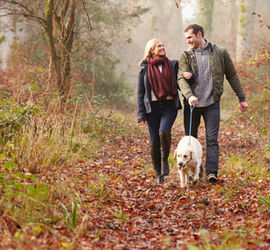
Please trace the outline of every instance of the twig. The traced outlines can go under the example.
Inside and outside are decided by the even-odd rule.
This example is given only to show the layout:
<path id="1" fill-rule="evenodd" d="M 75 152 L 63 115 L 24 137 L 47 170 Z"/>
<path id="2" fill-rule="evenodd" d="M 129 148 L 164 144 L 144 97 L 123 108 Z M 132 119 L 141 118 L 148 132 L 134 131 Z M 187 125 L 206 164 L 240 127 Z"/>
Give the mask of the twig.
<path id="1" fill-rule="evenodd" d="M 260 133 L 261 128 L 249 117 L 247 117 L 249 116 L 244 113 L 242 111 L 241 114 L 249 120 L 256 128 Z"/>
<path id="2" fill-rule="evenodd" d="M 87 18 L 90 31 L 93 29 L 91 25 L 91 21 L 86 9 L 86 7 L 84 1 L 85 0 L 81 0 L 83 5 L 84 10 L 86 14 Z"/>
<path id="3" fill-rule="evenodd" d="M 88 103 L 89 107 L 92 113 L 93 109 L 92 106 L 87 96 L 86 95 L 85 93 L 84 96 Z"/>

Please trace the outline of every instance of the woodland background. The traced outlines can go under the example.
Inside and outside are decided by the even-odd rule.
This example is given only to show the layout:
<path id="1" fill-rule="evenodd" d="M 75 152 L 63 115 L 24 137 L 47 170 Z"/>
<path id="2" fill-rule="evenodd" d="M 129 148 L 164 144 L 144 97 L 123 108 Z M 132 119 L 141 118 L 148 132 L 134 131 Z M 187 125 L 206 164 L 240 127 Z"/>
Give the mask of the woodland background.
<path id="1" fill-rule="evenodd" d="M 66 249 L 235 249 L 269 249 L 270 245 L 270 167 L 269 118 L 270 94 L 269 84 L 270 70 L 269 63 L 270 45 L 270 0 L 264 0 L 72 0 L 0 0 L 0 184 L 0 247 L 14 249 L 36 249 L 43 248 Z M 250 109 L 244 113 L 239 113 L 237 99 L 226 82 L 222 102 L 222 118 L 220 134 L 220 176 L 217 185 L 210 185 L 204 181 L 187 189 L 180 189 L 174 160 L 170 156 L 171 174 L 164 185 L 156 185 L 154 173 L 150 160 L 147 129 L 136 124 L 136 93 L 138 62 L 142 59 L 145 44 L 151 37 L 163 40 L 169 59 L 178 59 L 182 51 L 188 48 L 182 31 L 189 23 L 201 23 L 205 28 L 205 37 L 211 41 L 227 48 L 235 64 L 246 94 Z M 172 153 L 183 134 L 182 114 L 181 110 L 174 125 Z M 198 133 L 205 151 L 203 123 Z"/>

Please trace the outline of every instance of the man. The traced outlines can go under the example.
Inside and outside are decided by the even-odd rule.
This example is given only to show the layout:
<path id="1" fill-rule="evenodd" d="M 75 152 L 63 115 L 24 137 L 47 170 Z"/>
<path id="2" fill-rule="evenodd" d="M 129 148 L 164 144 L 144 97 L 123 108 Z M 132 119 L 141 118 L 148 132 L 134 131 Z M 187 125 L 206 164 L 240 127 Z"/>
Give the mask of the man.
<path id="1" fill-rule="evenodd" d="M 203 117 L 205 123 L 206 135 L 206 171 L 207 181 L 214 183 L 217 181 L 219 154 L 218 136 L 220 119 L 220 100 L 223 90 L 224 74 L 238 98 L 240 103 L 240 110 L 245 111 L 248 107 L 242 87 L 236 71 L 231 59 L 226 49 L 216 45 L 204 38 L 204 31 L 203 27 L 197 24 L 191 24 L 184 30 L 186 41 L 190 45 L 191 49 L 182 53 L 179 64 L 178 82 L 184 98 L 184 122 L 185 134 L 189 136 L 190 116 L 190 106 L 194 107 L 192 115 L 192 120 L 191 135 L 197 138 L 197 134 L 201 116 Z M 193 83 L 188 82 L 187 79 L 191 78 L 195 76 Z M 202 177 L 202 167 L 201 169 L 200 177 Z"/>

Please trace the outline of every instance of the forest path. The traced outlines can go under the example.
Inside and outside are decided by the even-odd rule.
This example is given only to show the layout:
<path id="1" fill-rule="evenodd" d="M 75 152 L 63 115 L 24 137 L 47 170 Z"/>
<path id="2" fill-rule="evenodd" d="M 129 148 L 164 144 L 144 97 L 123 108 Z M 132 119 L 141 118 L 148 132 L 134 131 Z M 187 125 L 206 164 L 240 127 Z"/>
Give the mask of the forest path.
<path id="1" fill-rule="evenodd" d="M 113 142 L 109 142 L 99 150 L 99 159 L 92 163 L 80 163 L 72 174 L 74 179 L 79 179 L 85 188 L 80 190 L 81 197 L 84 201 L 81 212 L 88 215 L 88 221 L 81 222 L 87 233 L 76 244 L 81 248 L 119 249 L 167 249 L 182 249 L 190 245 L 203 246 L 232 246 L 233 249 L 242 247 L 250 249 L 268 249 L 270 245 L 270 233 L 269 212 L 260 204 L 259 199 L 269 192 L 269 179 L 255 180 L 244 171 L 238 175 L 229 170 L 224 174 L 226 158 L 232 154 L 246 154 L 252 156 L 249 152 L 256 150 L 256 146 L 252 140 L 241 138 L 240 134 L 235 130 L 237 126 L 229 126 L 221 124 L 219 137 L 220 147 L 220 172 L 218 182 L 214 185 L 205 182 L 200 182 L 185 189 L 180 188 L 178 174 L 175 166 L 171 166 L 171 173 L 164 184 L 157 185 L 154 172 L 150 160 L 148 132 L 146 126 L 141 127 L 141 133 L 137 133 L 128 137 L 116 138 Z M 182 125 L 180 121 L 176 122 L 172 131 L 172 141 L 171 154 L 176 147 L 178 142 L 184 134 Z M 203 145 L 204 159 L 205 155 L 204 128 L 200 127 L 199 132 L 199 139 Z"/>

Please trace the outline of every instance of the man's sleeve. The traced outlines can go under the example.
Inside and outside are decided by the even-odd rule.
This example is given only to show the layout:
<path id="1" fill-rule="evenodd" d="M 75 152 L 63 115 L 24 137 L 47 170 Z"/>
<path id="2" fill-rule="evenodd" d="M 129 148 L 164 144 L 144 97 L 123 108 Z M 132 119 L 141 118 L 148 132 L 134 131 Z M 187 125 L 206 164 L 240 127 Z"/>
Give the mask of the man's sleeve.
<path id="1" fill-rule="evenodd" d="M 246 100 L 245 95 L 240 81 L 236 70 L 235 68 L 228 52 L 225 48 L 224 50 L 224 54 L 225 70 L 225 74 L 226 78 L 230 84 L 232 88 L 237 96 L 239 100 L 239 102 L 242 102 Z"/>
<path id="2" fill-rule="evenodd" d="M 189 84 L 187 80 L 183 77 L 182 72 L 190 72 L 191 70 L 189 64 L 188 66 L 188 61 L 185 53 L 182 53 L 179 61 L 178 76 L 178 84 L 182 93 L 187 100 L 189 97 L 194 95 Z"/>

